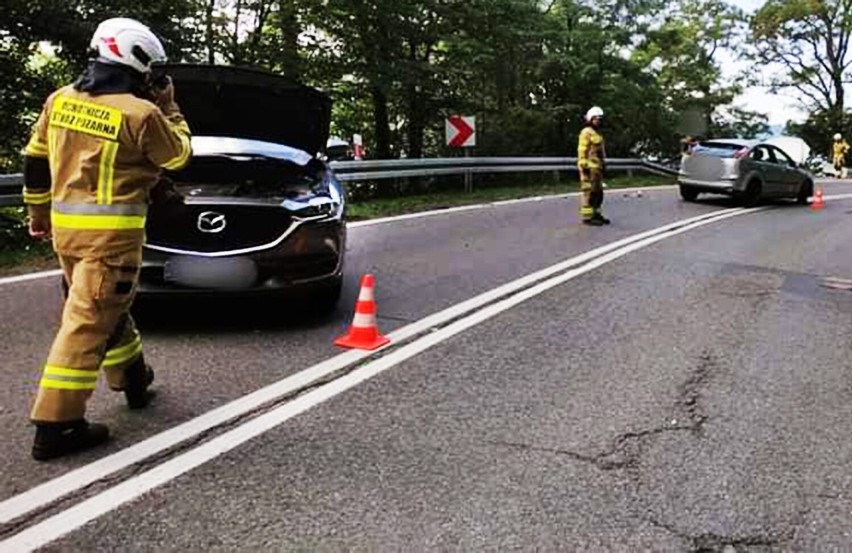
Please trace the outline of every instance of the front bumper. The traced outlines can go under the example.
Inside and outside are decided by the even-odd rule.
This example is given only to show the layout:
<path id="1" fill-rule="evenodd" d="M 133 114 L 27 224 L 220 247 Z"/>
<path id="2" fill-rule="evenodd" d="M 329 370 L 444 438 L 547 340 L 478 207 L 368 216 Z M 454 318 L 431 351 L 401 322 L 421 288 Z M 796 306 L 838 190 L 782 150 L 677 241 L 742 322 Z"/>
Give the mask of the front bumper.
<path id="1" fill-rule="evenodd" d="M 300 226 L 286 240 L 270 249 L 240 255 L 212 257 L 159 251 L 146 247 L 143 254 L 143 264 L 140 274 L 138 292 L 140 296 L 189 295 L 260 295 L 312 288 L 334 283 L 342 277 L 346 244 L 346 226 L 341 220 Z"/>

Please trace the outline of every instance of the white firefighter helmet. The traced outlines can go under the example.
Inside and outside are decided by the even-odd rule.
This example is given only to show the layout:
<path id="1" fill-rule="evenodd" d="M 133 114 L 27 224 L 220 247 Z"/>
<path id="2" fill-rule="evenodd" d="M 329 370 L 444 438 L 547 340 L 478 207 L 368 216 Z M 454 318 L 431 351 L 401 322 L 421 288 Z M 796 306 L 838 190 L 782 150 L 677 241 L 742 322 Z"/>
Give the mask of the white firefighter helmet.
<path id="1" fill-rule="evenodd" d="M 592 120 L 592 118 L 597 117 L 603 117 L 604 113 L 602 109 L 598 106 L 594 106 L 587 111 L 585 118 L 587 122 Z"/>
<path id="2" fill-rule="evenodd" d="M 842 136 L 840 133 L 836 133 L 834 136 L 834 140 L 838 141 L 841 140 Z"/>
<path id="3" fill-rule="evenodd" d="M 152 63 L 168 61 L 163 45 L 156 35 L 145 25 L 135 20 L 126 18 L 112 18 L 101 22 L 93 35 L 90 45 L 92 49 L 96 50 L 100 60 L 123 65 L 130 67 L 139 72 L 145 74 L 150 72 Z"/>

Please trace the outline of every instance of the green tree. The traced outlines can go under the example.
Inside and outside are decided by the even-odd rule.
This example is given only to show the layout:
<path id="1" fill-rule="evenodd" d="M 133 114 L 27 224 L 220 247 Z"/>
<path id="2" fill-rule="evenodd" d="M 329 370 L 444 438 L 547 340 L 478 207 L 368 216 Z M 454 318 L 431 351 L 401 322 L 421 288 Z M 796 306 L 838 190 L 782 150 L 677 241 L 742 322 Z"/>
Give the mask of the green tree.
<path id="1" fill-rule="evenodd" d="M 753 57 L 757 62 L 778 70 L 771 73 L 769 83 L 773 89 L 793 88 L 801 95 L 804 104 L 813 112 L 820 115 L 815 120 L 825 119 L 828 127 L 840 129 L 844 123 L 845 103 L 844 84 L 849 82 L 851 58 L 849 48 L 852 31 L 852 4 L 847 0 L 769 0 L 755 15 L 751 22 Z"/>
<path id="2" fill-rule="evenodd" d="M 48 94 L 57 87 L 66 83 L 78 74 L 85 66 L 91 35 L 100 21 L 109 17 L 122 16 L 134 17 L 147 23 L 164 37 L 168 53 L 173 59 L 180 59 L 198 48 L 199 40 L 192 27 L 185 28 L 184 23 L 195 14 L 199 5 L 197 0 L 154 0 L 146 2 L 133 2 L 126 0 L 4 0 L 0 5 L 0 73 L 4 77 L 0 85 L 0 166 L 5 170 L 17 169 L 21 162 L 20 151 L 28 137 L 30 127 Z"/>
<path id="3" fill-rule="evenodd" d="M 667 153 L 677 149 L 679 114 L 697 106 L 705 124 L 742 133 L 758 132 L 760 121 L 749 114 L 717 109 L 730 103 L 739 88 L 723 81 L 716 54 L 719 48 L 735 44 L 741 28 L 739 12 L 720 0 L 539 0 L 153 0 L 143 3 L 119 0 L 6 0 L 0 7 L 0 67 L 6 78 L 1 85 L 0 116 L 5 123 L 0 142 L 6 164 L 15 163 L 27 128 L 49 89 L 72 78 L 84 66 L 89 36 L 99 20 L 120 14 L 141 19 L 165 36 L 171 59 L 259 66 L 328 91 L 334 100 L 332 131 L 343 136 L 363 134 L 371 157 L 456 155 L 444 146 L 444 118 L 453 113 L 477 116 L 479 155 L 573 155 L 586 109 L 599 104 L 607 112 L 605 131 L 610 155 L 625 156 Z M 38 57 L 37 46 L 43 41 L 55 48 L 55 57 Z"/>
<path id="4" fill-rule="evenodd" d="M 744 16 L 741 11 L 723 0 L 679 0 L 672 3 L 660 17 L 660 24 L 649 30 L 634 53 L 633 59 L 656 77 L 657 86 L 662 90 L 665 108 L 680 119 L 692 112 L 701 114 L 701 120 L 680 130 L 685 134 L 708 134 L 714 126 L 718 129 L 721 125 L 714 125 L 714 115 L 718 107 L 728 105 L 743 88 L 736 84 L 723 82 L 721 68 L 718 58 L 720 50 L 738 46 L 745 37 Z"/>

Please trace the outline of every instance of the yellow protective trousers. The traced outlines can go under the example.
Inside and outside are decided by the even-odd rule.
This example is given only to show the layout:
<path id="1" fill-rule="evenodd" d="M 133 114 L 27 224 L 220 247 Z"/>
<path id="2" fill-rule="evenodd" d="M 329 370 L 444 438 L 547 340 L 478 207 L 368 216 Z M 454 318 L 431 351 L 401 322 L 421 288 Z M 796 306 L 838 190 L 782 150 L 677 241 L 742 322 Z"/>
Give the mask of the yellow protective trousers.
<path id="1" fill-rule="evenodd" d="M 140 266 L 108 259 L 71 257 L 60 255 L 59 260 L 64 276 L 65 301 L 61 323 L 50 350 L 30 417 L 33 422 L 67 422 L 84 418 L 87 401 L 97 386 L 100 370 L 104 371 L 109 387 L 115 391 L 123 390 L 125 382 L 125 370 L 139 360 L 142 353 L 141 338 L 129 313 L 136 291 Z"/>
<path id="2" fill-rule="evenodd" d="M 596 215 L 601 213 L 601 208 L 604 199 L 603 180 L 603 171 L 599 168 L 589 168 L 580 171 L 582 197 L 581 216 L 583 220 L 590 220 Z"/>

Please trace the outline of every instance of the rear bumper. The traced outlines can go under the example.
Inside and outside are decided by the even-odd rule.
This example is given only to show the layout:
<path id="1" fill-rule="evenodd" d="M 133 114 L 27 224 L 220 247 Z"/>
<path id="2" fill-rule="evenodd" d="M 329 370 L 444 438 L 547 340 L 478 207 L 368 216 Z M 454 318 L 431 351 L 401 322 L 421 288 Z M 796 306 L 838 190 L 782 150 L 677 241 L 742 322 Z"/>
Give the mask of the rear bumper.
<path id="1" fill-rule="evenodd" d="M 741 191 L 737 179 L 727 179 L 715 181 L 706 181 L 686 178 L 682 176 L 678 178 L 678 185 L 703 192 L 732 195 Z"/>

